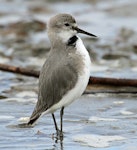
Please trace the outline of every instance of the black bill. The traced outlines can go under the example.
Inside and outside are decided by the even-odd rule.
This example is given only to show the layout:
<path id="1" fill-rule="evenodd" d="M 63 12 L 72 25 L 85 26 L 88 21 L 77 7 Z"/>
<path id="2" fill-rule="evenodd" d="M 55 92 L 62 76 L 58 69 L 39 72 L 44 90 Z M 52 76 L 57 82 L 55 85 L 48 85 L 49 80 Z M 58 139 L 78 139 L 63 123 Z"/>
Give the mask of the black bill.
<path id="1" fill-rule="evenodd" d="M 89 33 L 77 27 L 73 27 L 73 29 L 77 31 L 79 33 L 85 34 L 93 37 L 98 37 L 96 35 Z"/>

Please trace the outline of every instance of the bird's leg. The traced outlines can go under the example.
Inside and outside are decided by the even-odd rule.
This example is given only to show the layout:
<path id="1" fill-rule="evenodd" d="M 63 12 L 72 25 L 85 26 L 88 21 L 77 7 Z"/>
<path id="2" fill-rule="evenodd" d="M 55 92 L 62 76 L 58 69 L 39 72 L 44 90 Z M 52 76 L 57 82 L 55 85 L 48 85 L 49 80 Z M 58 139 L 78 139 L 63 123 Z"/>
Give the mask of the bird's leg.
<path id="1" fill-rule="evenodd" d="M 60 113 L 60 127 L 61 125 L 60 130 L 58 128 L 54 114 L 52 112 L 52 115 L 55 127 L 57 134 L 57 136 L 59 136 L 61 141 L 62 139 L 63 141 L 63 117 L 64 111 L 64 107 L 62 107 Z"/>
<path id="2" fill-rule="evenodd" d="M 52 115 L 55 127 L 57 134 L 59 131 L 56 121 L 54 114 L 52 112 Z"/>
<path id="3" fill-rule="evenodd" d="M 60 113 L 60 126 L 61 126 L 60 130 L 61 128 L 60 132 L 60 136 L 63 137 L 63 119 L 64 111 L 64 107 L 62 107 Z"/>

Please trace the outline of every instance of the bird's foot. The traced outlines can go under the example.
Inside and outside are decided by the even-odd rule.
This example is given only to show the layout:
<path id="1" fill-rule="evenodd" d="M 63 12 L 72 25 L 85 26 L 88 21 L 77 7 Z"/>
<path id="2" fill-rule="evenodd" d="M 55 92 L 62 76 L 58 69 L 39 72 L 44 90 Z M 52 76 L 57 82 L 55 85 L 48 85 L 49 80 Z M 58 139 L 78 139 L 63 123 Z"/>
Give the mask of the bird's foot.
<path id="1" fill-rule="evenodd" d="M 63 141 L 63 138 L 64 136 L 62 131 L 58 129 L 56 132 L 57 138 L 57 140 Z"/>

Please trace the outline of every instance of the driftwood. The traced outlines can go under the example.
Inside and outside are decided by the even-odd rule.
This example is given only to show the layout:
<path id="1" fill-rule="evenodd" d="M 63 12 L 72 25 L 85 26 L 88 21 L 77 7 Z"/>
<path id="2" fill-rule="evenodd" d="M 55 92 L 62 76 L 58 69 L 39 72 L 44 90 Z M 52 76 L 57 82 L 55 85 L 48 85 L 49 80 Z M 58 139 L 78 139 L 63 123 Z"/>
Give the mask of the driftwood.
<path id="1" fill-rule="evenodd" d="M 127 79 L 117 78 L 113 78 L 97 77 L 91 76 L 89 80 L 89 85 L 93 84 L 102 85 L 117 86 L 128 86 L 137 87 L 137 79 Z M 11 66 L 12 65 L 1 64 L 0 62 L 0 70 L 1 70 L 9 72 L 17 73 L 23 75 L 24 75 L 32 77 L 37 77 L 37 78 L 39 77 L 39 73 L 41 72 L 34 70 L 21 67 Z"/>
<path id="2" fill-rule="evenodd" d="M 116 78 L 111 78 L 99 77 L 95 77 L 91 76 L 89 80 L 89 85 L 92 84 L 104 85 L 115 86 L 130 86 L 137 87 L 137 79 L 130 79 Z"/>
<path id="3" fill-rule="evenodd" d="M 1 64 L 0 62 L 0 70 L 6 71 L 7 72 L 11 72 L 19 74 L 28 76 L 33 77 L 37 77 L 38 78 L 39 77 L 39 73 L 41 72 L 34 70 L 21 67 L 11 66 L 13 65 Z"/>

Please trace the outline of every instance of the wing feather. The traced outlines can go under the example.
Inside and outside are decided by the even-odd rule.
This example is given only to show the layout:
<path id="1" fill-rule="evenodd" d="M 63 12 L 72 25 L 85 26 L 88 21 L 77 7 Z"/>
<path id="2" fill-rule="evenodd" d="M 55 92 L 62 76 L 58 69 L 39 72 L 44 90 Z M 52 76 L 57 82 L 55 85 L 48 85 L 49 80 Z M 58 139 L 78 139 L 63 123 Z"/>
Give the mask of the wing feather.
<path id="1" fill-rule="evenodd" d="M 42 115 L 40 114 L 45 111 L 52 106 L 57 103 L 62 99 L 63 95 L 65 95 L 68 91 L 74 87 L 77 81 L 78 77 L 77 67 L 76 65 L 72 63 L 71 59 L 68 59 L 68 60 L 64 58 L 65 59 L 61 59 L 56 62 L 51 62 L 52 61 L 46 60 L 48 61 L 44 64 L 40 74 L 39 83 L 39 91 L 38 100 L 35 108 L 33 112 L 30 120 L 37 117 L 38 115 Z M 49 66 L 53 66 L 53 68 L 49 68 L 51 67 Z M 71 64 L 70 62 L 71 60 Z M 52 63 L 52 65 L 50 64 Z"/>

